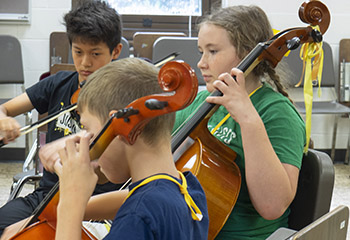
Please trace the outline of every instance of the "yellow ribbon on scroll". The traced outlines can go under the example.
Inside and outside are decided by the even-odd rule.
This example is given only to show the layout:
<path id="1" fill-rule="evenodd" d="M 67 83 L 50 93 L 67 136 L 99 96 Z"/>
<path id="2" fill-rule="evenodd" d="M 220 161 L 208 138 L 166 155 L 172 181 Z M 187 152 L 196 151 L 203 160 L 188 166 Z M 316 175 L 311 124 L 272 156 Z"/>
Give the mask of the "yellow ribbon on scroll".
<path id="1" fill-rule="evenodd" d="M 302 45 L 300 52 L 300 57 L 303 61 L 303 70 L 301 78 L 298 84 L 296 84 L 296 87 L 300 86 L 302 82 L 302 78 L 304 75 L 304 98 L 306 114 L 306 144 L 303 152 L 307 152 L 309 145 L 311 134 L 311 121 L 313 98 L 313 86 L 318 84 L 318 96 L 321 97 L 321 87 L 320 89 L 321 84 L 323 65 L 323 53 L 322 42 L 317 43 L 313 42 L 314 43 L 306 43 Z M 319 26 L 315 26 L 316 29 L 319 30 Z"/>

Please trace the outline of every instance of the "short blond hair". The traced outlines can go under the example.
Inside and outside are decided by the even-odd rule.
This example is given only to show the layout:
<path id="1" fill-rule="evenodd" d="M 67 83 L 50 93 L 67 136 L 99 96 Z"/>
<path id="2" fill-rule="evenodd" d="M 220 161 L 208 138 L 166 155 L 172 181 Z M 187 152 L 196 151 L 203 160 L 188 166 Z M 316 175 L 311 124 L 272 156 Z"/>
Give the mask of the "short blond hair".
<path id="1" fill-rule="evenodd" d="M 143 60 L 136 58 L 125 58 L 110 63 L 91 74 L 80 92 L 78 100 L 78 112 L 87 109 L 95 115 L 103 122 L 108 121 L 110 110 L 118 110 L 125 107 L 135 100 L 144 96 L 161 93 L 163 92 L 158 83 L 158 75 L 159 69 L 153 65 Z M 173 127 L 175 115 L 173 113 L 153 118 L 145 127 L 141 135 L 146 143 L 151 144 L 157 142 L 165 136 L 170 139 L 171 135 L 171 131 Z"/>

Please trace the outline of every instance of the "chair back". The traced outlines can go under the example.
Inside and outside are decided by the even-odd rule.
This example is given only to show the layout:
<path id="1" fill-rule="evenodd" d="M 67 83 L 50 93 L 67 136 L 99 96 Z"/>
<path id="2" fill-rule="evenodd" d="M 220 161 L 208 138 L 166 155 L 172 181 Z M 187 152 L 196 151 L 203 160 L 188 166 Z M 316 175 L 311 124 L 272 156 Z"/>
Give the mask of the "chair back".
<path id="1" fill-rule="evenodd" d="M 21 46 L 19 41 L 16 37 L 8 35 L 0 35 L 0 84 L 24 84 L 24 78 Z"/>
<path id="2" fill-rule="evenodd" d="M 300 57 L 300 53 L 301 45 L 297 49 L 290 51 L 289 55 L 283 58 L 281 62 L 287 65 L 287 71 L 290 76 L 288 76 L 291 85 L 295 85 L 300 81 L 303 69 L 303 62 Z M 324 60 L 321 85 L 323 87 L 336 87 L 336 77 L 334 69 L 333 58 L 332 50 L 330 46 L 327 42 L 323 42 Z"/>
<path id="3" fill-rule="evenodd" d="M 305 155 L 304 155 L 300 172 L 296 196 L 291 205 L 291 212 L 289 218 L 289 228 L 296 230 L 299 230 L 306 226 L 328 212 L 329 212 L 334 184 L 334 170 L 333 163 L 329 155 L 323 152 L 310 149 Z"/>
<path id="4" fill-rule="evenodd" d="M 185 33 L 179 32 L 136 32 L 133 36 L 133 40 L 134 56 L 137 57 L 141 57 L 146 58 L 152 61 L 152 62 L 156 62 L 152 58 L 152 54 L 154 42 L 159 38 L 165 36 L 181 37 L 185 37 L 186 35 Z"/>
<path id="5" fill-rule="evenodd" d="M 287 228 L 282 227 L 278 229 L 265 240 L 328 240 L 332 239 L 341 240 L 347 240 L 347 235 L 349 216 L 349 207 L 341 205 L 331 211 L 327 213 L 298 231 Z"/>
<path id="6" fill-rule="evenodd" d="M 160 37 L 154 42 L 153 49 L 153 62 L 157 62 L 170 54 L 175 52 L 179 54 L 174 60 L 182 60 L 190 65 L 195 71 L 200 85 L 205 85 L 203 78 L 200 71 L 197 66 L 197 64 L 201 57 L 198 51 L 197 43 L 198 37 Z"/>
<path id="7" fill-rule="evenodd" d="M 118 58 L 118 59 L 130 57 L 130 49 L 129 42 L 123 37 L 121 37 L 121 41 L 122 45 L 123 45 L 122 50 Z"/>
<path id="8" fill-rule="evenodd" d="M 349 216 L 349 209 L 347 206 L 341 205 L 321 217 L 304 228 L 299 231 L 292 236 L 291 240 L 328 240 L 332 239 L 341 240 L 347 240 L 347 235 Z"/>

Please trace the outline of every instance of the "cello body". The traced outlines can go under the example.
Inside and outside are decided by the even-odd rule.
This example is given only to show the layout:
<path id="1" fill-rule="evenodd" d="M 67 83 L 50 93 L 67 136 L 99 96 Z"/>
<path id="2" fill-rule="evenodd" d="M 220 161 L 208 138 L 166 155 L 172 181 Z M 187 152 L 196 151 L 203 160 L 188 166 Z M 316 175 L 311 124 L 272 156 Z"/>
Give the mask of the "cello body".
<path id="1" fill-rule="evenodd" d="M 237 200 L 239 194 L 241 183 L 241 176 L 240 171 L 237 165 L 234 161 L 236 157 L 236 153 L 211 134 L 207 128 L 208 118 L 206 118 L 191 132 L 190 137 L 194 142 L 181 156 L 176 162 L 177 169 L 183 172 L 186 171 L 191 171 L 197 178 L 201 184 L 206 195 L 209 218 L 209 226 L 208 239 L 214 239 L 224 225 L 232 210 Z"/>
<path id="2" fill-rule="evenodd" d="M 57 205 L 59 200 L 59 192 L 57 192 L 52 198 L 45 208 L 41 213 L 36 222 L 30 225 L 19 232 L 9 239 L 24 240 L 33 239 L 38 240 L 51 239 L 55 239 L 57 218 L 56 220 L 57 209 Z M 97 240 L 89 231 L 82 227 L 82 240 Z"/>

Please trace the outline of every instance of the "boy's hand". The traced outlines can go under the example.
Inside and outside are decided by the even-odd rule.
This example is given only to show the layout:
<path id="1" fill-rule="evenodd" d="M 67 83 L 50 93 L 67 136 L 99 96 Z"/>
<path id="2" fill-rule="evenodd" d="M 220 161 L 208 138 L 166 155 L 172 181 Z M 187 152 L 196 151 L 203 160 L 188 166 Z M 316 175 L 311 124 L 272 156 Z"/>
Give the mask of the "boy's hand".
<path id="1" fill-rule="evenodd" d="M 20 126 L 19 124 L 14 118 L 6 116 L 7 117 L 0 118 L 0 140 L 2 140 L 4 144 L 8 144 L 11 141 L 15 140 L 20 134 Z"/>
<path id="2" fill-rule="evenodd" d="M 86 133 L 86 131 L 81 131 L 80 133 L 72 135 L 67 136 L 46 144 L 40 148 L 39 155 L 40 160 L 46 170 L 52 173 L 56 172 L 55 171 L 55 167 L 54 169 L 55 162 L 60 160 L 59 156 L 58 151 L 64 148 L 65 148 L 67 139 L 73 138 L 76 136 L 84 136 Z"/>
<path id="3" fill-rule="evenodd" d="M 86 206 L 88 200 L 91 196 L 96 185 L 97 180 L 97 176 L 94 171 L 94 163 L 90 162 L 89 151 L 89 143 L 92 136 L 92 133 L 88 133 L 83 136 L 84 137 L 76 136 L 66 139 L 66 146 L 58 152 L 61 161 L 55 161 L 54 167 L 55 171 L 58 175 L 60 180 L 60 204 L 70 203 L 74 205 Z"/>

